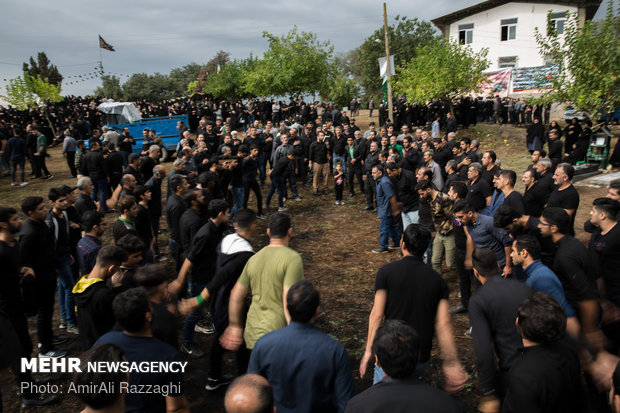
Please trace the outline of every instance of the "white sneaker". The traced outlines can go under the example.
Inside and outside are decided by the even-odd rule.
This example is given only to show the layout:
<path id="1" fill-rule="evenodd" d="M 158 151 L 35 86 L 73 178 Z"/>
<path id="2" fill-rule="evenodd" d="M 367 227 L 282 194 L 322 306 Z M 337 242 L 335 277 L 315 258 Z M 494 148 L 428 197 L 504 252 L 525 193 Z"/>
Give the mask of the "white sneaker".
<path id="1" fill-rule="evenodd" d="M 27 182 L 23 182 L 19 185 L 22 187 L 26 186 L 29 184 Z"/>

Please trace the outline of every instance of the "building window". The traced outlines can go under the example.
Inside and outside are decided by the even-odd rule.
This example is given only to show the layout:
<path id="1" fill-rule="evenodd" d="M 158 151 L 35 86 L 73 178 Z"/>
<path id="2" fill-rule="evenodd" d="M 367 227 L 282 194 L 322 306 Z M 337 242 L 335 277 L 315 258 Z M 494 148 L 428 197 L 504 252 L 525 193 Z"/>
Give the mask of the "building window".
<path id="1" fill-rule="evenodd" d="M 554 66 L 557 65 L 557 64 L 554 59 L 550 56 L 545 55 L 544 57 L 543 55 L 543 65 L 546 67 Z"/>
<path id="2" fill-rule="evenodd" d="M 507 56 L 505 57 L 499 57 L 498 63 L 498 67 L 501 68 L 513 68 L 517 67 L 517 64 L 518 56 Z"/>
<path id="3" fill-rule="evenodd" d="M 473 23 L 471 24 L 466 24 L 460 25 L 458 26 L 459 34 L 459 44 L 471 44 L 473 41 L 473 31 L 474 25 Z"/>
<path id="4" fill-rule="evenodd" d="M 561 12 L 559 13 L 552 13 L 548 25 L 548 31 L 549 35 L 555 34 L 560 35 L 564 33 L 565 26 L 566 20 L 566 12 Z"/>
<path id="5" fill-rule="evenodd" d="M 505 19 L 501 20 L 501 41 L 504 41 L 516 39 L 517 17 L 512 19 Z"/>

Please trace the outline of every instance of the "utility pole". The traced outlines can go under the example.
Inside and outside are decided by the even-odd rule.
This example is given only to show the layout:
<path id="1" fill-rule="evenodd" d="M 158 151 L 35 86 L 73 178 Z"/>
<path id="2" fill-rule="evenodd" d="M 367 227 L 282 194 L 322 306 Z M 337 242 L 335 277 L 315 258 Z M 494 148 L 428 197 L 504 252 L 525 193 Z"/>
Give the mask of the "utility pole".
<path id="1" fill-rule="evenodd" d="M 383 3 L 384 24 L 385 44 L 386 62 L 387 74 L 386 72 L 387 80 L 387 89 L 388 111 L 388 120 L 391 124 L 394 122 L 393 113 L 391 75 L 390 54 L 389 49 L 388 30 L 387 19 L 386 2 Z"/>

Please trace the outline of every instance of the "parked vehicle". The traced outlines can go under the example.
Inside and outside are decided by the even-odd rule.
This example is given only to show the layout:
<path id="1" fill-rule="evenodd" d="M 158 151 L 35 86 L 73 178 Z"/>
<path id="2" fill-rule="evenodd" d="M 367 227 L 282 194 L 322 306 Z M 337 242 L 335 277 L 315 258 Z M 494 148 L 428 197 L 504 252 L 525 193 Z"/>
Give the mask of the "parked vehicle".
<path id="1" fill-rule="evenodd" d="M 158 137 L 162 139 L 161 154 L 161 160 L 164 161 L 170 158 L 175 152 L 180 139 L 179 132 L 177 128 L 178 121 L 182 121 L 185 125 L 189 124 L 187 115 L 149 118 L 142 119 L 141 114 L 132 102 L 117 102 L 109 101 L 103 103 L 98 106 L 98 110 L 104 113 L 105 119 L 105 126 L 116 131 L 120 134 L 123 128 L 128 127 L 131 136 L 136 140 L 133 149 L 133 153 L 141 153 L 143 144 L 143 129 L 154 129 Z"/>

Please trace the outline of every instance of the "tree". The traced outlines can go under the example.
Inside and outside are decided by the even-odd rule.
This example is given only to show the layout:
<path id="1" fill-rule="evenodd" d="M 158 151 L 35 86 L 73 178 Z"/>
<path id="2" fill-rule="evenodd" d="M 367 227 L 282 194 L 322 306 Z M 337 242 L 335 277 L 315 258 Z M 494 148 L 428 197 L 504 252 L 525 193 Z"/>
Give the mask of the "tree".
<path id="1" fill-rule="evenodd" d="M 396 16 L 395 20 L 396 24 L 388 25 L 388 36 L 390 48 L 390 54 L 394 56 L 395 66 L 397 67 L 411 60 L 416 54 L 419 47 L 427 45 L 436 38 L 436 31 L 428 21 L 421 21 L 416 18 L 408 20 L 406 16 Z M 348 57 L 351 64 L 349 70 L 364 88 L 367 97 L 371 96 L 378 98 L 383 95 L 381 87 L 382 83 L 379 71 L 378 58 L 385 57 L 384 28 L 380 27 L 357 48 L 357 57 L 354 53 Z"/>
<path id="2" fill-rule="evenodd" d="M 169 76 L 159 73 L 151 75 L 144 73 L 135 73 L 122 85 L 123 95 L 126 100 L 132 101 L 144 99 L 146 100 L 155 101 L 162 99 L 168 99 L 176 97 L 173 84 Z"/>
<path id="3" fill-rule="evenodd" d="M 576 13 L 568 13 L 563 34 L 558 34 L 553 26 L 550 13 L 548 21 L 549 30 L 535 29 L 535 37 L 539 47 L 540 54 L 551 58 L 558 63 L 558 75 L 552 79 L 553 87 L 551 91 L 543 95 L 543 101 L 569 103 L 592 115 L 600 109 L 605 113 L 614 112 L 620 105 L 620 25 L 620 16 L 616 11 L 615 0 L 609 0 L 605 20 L 598 22 L 588 21 L 581 27 Z"/>
<path id="4" fill-rule="evenodd" d="M 436 98 L 449 102 L 450 110 L 454 115 L 451 100 L 455 97 L 475 91 L 479 91 L 479 84 L 486 78 L 482 72 L 490 65 L 486 58 L 488 50 L 484 49 L 477 53 L 473 52 L 471 48 L 441 39 L 434 41 L 427 45 L 417 49 L 416 56 L 402 66 L 398 67 L 394 89 L 396 94 L 404 96 L 408 102 L 421 102 Z"/>
<path id="5" fill-rule="evenodd" d="M 102 78 L 102 86 L 96 88 L 93 92 L 95 96 L 105 97 L 119 101 L 119 100 L 123 100 L 123 91 L 120 84 L 120 80 L 116 76 L 104 75 Z"/>
<path id="6" fill-rule="evenodd" d="M 9 103 L 21 110 L 24 110 L 31 106 L 42 106 L 41 111 L 47 120 L 52 132 L 57 134 L 46 109 L 48 104 L 62 101 L 64 98 L 60 95 L 61 89 L 60 84 L 56 85 L 51 83 L 40 75 L 34 77 L 28 74 L 28 72 L 24 71 L 22 77 L 9 80 L 9 84 L 5 87 L 6 95 L 1 97 Z"/>
<path id="7" fill-rule="evenodd" d="M 172 88 L 172 94 L 176 97 L 187 95 L 187 87 L 189 83 L 198 79 L 199 75 L 203 69 L 203 66 L 197 63 L 192 62 L 180 68 L 176 68 L 171 70 L 169 75 Z"/>
<path id="8" fill-rule="evenodd" d="M 338 75 L 333 81 L 328 93 L 328 97 L 336 106 L 341 107 L 349 106 L 352 99 L 358 97 L 360 93 L 360 87 L 358 83 L 350 77 L 343 75 Z"/>
<path id="9" fill-rule="evenodd" d="M 263 32 L 263 37 L 267 39 L 269 46 L 262 59 L 257 62 L 253 70 L 248 72 L 245 81 L 245 90 L 253 96 L 275 96 L 313 94 L 318 91 L 323 94 L 328 92 L 330 81 L 336 71 L 333 62 L 333 47 L 330 42 L 319 42 L 315 33 L 299 32 L 295 26 L 289 33 L 281 37 L 277 37 L 267 32 Z"/>
<path id="10" fill-rule="evenodd" d="M 37 61 L 35 61 L 33 57 L 30 57 L 29 63 L 23 63 L 23 71 L 28 73 L 30 77 L 35 78 L 38 76 L 52 84 L 58 86 L 62 83 L 63 77 L 60 73 L 55 65 L 50 65 L 50 61 L 44 52 L 39 52 L 37 55 Z"/>
<path id="11" fill-rule="evenodd" d="M 210 94 L 217 98 L 224 99 L 239 99 L 252 96 L 247 91 L 245 85 L 244 80 L 248 74 L 253 71 L 258 61 L 259 60 L 251 56 L 246 59 L 236 59 L 226 64 L 222 67 L 220 73 L 209 74 L 204 81 L 203 92 Z"/>

